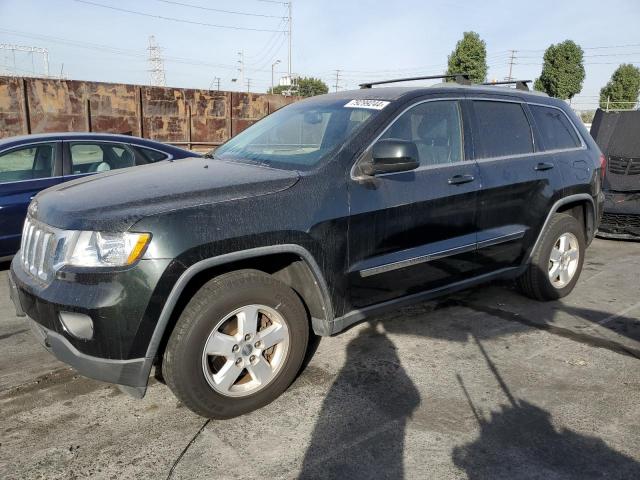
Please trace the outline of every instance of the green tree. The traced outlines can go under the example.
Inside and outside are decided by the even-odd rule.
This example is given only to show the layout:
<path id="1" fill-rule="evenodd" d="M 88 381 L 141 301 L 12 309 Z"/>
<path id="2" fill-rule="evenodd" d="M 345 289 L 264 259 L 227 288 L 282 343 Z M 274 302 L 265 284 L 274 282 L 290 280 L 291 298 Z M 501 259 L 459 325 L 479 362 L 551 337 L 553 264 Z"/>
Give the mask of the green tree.
<path id="1" fill-rule="evenodd" d="M 298 79 L 294 79 L 294 84 L 292 87 L 284 86 L 276 86 L 272 89 L 268 89 L 268 93 L 281 94 L 285 91 L 291 90 L 294 95 L 298 95 L 304 97 L 309 97 L 322 94 L 326 94 L 329 90 L 327 85 L 320 79 L 312 77 L 299 77 Z"/>
<path id="2" fill-rule="evenodd" d="M 486 44 L 476 32 L 464 32 L 461 40 L 457 42 L 456 47 L 448 57 L 448 64 L 447 75 L 459 73 L 468 73 L 472 82 L 477 83 L 481 83 L 485 82 L 487 72 L 488 68 L 486 62 Z"/>
<path id="3" fill-rule="evenodd" d="M 571 98 L 581 91 L 583 82 L 585 77 L 585 71 L 583 63 L 583 51 L 581 47 L 571 40 L 567 40 L 556 45 L 553 44 L 546 49 L 544 56 L 544 62 L 541 75 L 534 83 L 534 89 L 545 92 L 550 96 L 566 100 Z"/>
<path id="4" fill-rule="evenodd" d="M 604 109 L 630 109 L 636 106 L 633 104 L 627 102 L 637 102 L 640 94 L 640 69 L 631 64 L 622 64 L 616 69 L 608 83 L 600 90 L 600 107 Z"/>

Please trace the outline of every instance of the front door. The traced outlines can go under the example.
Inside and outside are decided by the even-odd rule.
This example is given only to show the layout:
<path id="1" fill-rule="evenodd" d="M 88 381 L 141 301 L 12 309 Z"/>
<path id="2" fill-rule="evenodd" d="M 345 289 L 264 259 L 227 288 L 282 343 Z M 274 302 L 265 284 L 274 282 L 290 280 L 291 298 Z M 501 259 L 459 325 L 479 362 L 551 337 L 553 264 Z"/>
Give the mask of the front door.
<path id="1" fill-rule="evenodd" d="M 419 102 L 393 120 L 379 139 L 400 139 L 415 142 L 418 151 L 420 165 L 416 170 L 379 175 L 375 177 L 351 178 L 349 186 L 350 213 L 348 274 L 351 308 L 355 309 L 436 288 L 459 280 L 470 274 L 473 269 L 476 244 L 475 217 L 479 173 L 475 162 L 464 160 L 471 155 L 465 151 L 463 114 L 460 101 L 455 99 L 440 99 Z M 360 160 L 366 162 L 370 148 Z"/>
<path id="2" fill-rule="evenodd" d="M 60 142 L 48 142 L 14 147 L 0 153 L 0 258 L 8 257 L 14 255 L 19 249 L 22 229 L 30 201 L 40 191 L 57 184 L 61 181 Z"/>

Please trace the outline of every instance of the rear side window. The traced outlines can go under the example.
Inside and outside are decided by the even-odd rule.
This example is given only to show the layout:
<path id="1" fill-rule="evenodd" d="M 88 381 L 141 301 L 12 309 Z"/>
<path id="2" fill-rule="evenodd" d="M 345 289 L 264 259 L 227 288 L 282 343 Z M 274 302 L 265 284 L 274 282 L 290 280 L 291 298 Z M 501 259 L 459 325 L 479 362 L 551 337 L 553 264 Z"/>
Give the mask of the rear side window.
<path id="1" fill-rule="evenodd" d="M 56 147 L 55 143 L 49 143 L 15 149 L 8 152 L 0 154 L 0 183 L 28 180 L 51 177 L 53 174 L 55 165 Z"/>
<path id="2" fill-rule="evenodd" d="M 543 138 L 545 150 L 550 150 L 567 149 L 579 147 L 581 144 L 573 126 L 563 112 L 558 109 L 541 106 L 529 105 L 536 124 Z"/>
<path id="3" fill-rule="evenodd" d="M 474 101 L 474 106 L 478 127 L 477 137 L 480 150 L 479 157 L 484 158 L 498 157 L 529 153 L 533 153 L 533 143 L 530 125 L 520 103 L 491 101 Z"/>
<path id="4" fill-rule="evenodd" d="M 137 148 L 149 162 L 154 162 L 163 160 L 168 158 L 170 156 L 163 152 L 156 150 L 138 146 L 134 147 Z"/>

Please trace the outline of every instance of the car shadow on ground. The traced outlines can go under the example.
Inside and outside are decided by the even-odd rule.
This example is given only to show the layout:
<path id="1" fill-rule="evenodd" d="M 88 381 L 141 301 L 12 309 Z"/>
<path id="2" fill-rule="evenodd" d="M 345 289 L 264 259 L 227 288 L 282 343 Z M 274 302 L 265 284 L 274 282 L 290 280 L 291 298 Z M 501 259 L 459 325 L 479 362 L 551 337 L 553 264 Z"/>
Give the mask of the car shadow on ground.
<path id="1" fill-rule="evenodd" d="M 476 289 L 433 303 L 420 304 L 404 309 L 398 314 L 373 320 L 348 344 L 346 361 L 325 398 L 303 461 L 299 479 L 334 478 L 404 478 L 405 427 L 421 402 L 419 391 L 402 366 L 395 346 L 386 334 L 399 334 L 461 342 L 475 342 L 481 350 L 485 361 L 509 401 L 485 419 L 480 415 L 466 389 L 462 378 L 458 375 L 460 386 L 478 423 L 479 431 L 477 440 L 456 446 L 451 453 L 453 463 L 472 479 L 519 478 L 566 478 L 570 479 L 611 478 L 640 478 L 640 463 L 610 448 L 603 440 L 553 426 L 551 413 L 522 398 L 514 398 L 482 345 L 485 339 L 538 329 L 593 346 L 640 358 L 640 351 L 629 352 L 627 348 L 593 334 L 578 333 L 553 325 L 555 312 L 562 311 L 587 319 L 601 317 L 607 313 L 583 308 L 577 309 L 553 301 L 553 308 L 537 310 L 535 321 L 499 308 L 484 307 L 473 300 Z M 447 321 L 447 308 L 465 308 L 511 322 L 504 328 L 485 328 L 473 326 L 473 322 Z M 408 313 L 422 318 L 405 319 Z"/>

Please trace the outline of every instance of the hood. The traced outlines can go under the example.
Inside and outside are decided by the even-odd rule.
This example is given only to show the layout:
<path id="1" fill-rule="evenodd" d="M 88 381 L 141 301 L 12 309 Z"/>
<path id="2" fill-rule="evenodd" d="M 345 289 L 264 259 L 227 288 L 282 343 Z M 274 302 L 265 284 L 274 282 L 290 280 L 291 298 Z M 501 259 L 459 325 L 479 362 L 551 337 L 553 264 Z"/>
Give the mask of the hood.
<path id="1" fill-rule="evenodd" d="M 189 158 L 176 161 L 164 161 L 147 165 L 116 170 L 106 173 L 86 177 L 52 187 L 38 194 L 29 209 L 32 216 L 49 225 L 62 229 L 77 230 L 124 231 L 140 219 L 154 214 L 206 204 L 213 204 L 274 193 L 289 188 L 299 179 L 298 172 L 274 169 L 256 165 L 227 162 L 204 158 Z"/>

